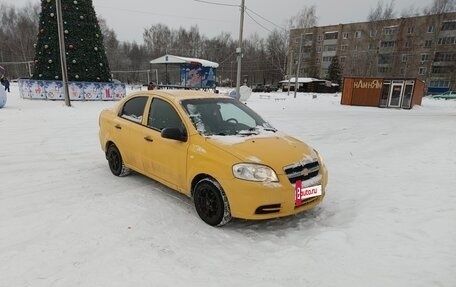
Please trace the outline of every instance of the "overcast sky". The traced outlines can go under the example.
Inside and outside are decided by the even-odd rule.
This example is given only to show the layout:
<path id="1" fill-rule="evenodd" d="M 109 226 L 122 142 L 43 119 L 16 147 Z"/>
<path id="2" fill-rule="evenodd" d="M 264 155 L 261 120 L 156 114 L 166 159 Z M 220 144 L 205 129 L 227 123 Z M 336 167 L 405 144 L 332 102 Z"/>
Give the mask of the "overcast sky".
<path id="1" fill-rule="evenodd" d="M 203 0 L 207 2 L 226 4 L 234 6 L 216 5 L 189 0 L 129 0 L 125 1 L 113 0 L 92 0 L 97 14 L 107 20 L 108 27 L 114 29 L 120 41 L 133 41 L 142 42 L 142 35 L 145 28 L 157 23 L 161 23 L 176 29 L 180 27 L 188 28 L 194 25 L 198 26 L 200 33 L 210 38 L 219 35 L 222 31 L 231 33 L 233 38 L 238 39 L 239 32 L 240 9 L 234 5 L 240 5 L 241 0 Z M 318 26 L 365 21 L 371 8 L 375 8 L 378 0 L 314 0 L 310 1 L 296 0 L 245 0 L 249 15 L 245 14 L 244 33 L 245 38 L 257 32 L 261 37 L 266 37 L 271 30 L 278 26 L 285 26 L 285 22 L 293 16 L 303 7 L 315 4 L 317 8 Z M 394 5 L 397 17 L 403 12 L 418 8 L 421 12 L 423 7 L 430 5 L 433 0 L 396 0 Z M 21 7 L 28 2 L 40 4 L 41 0 L 0 0 L 1 1 Z M 276 25 L 274 25 L 264 20 L 265 18 Z M 390 0 L 384 0 L 388 4 Z"/>

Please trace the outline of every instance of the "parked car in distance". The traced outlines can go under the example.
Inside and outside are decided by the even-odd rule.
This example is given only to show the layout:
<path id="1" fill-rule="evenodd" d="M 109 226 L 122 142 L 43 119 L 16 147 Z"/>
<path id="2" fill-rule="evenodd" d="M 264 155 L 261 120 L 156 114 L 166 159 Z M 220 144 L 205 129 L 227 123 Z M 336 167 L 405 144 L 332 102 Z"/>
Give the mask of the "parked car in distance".
<path id="1" fill-rule="evenodd" d="M 264 92 L 274 92 L 278 90 L 278 88 L 276 86 L 267 84 L 267 85 L 264 86 Z"/>
<path id="2" fill-rule="evenodd" d="M 296 214 L 312 208 L 320 203 L 325 195 L 328 172 L 318 152 L 304 143 L 278 131 L 242 102 L 224 95 L 191 90 L 148 90 L 134 93 L 123 99 L 112 108 L 103 110 L 99 117 L 99 139 L 112 173 L 116 176 L 125 176 L 132 170 L 154 179 L 167 186 L 192 198 L 197 213 L 203 221 L 212 226 L 220 226 L 229 222 L 232 217 L 253 220 L 268 219 Z"/>
<path id="3" fill-rule="evenodd" d="M 264 92 L 264 85 L 262 84 L 253 84 L 252 87 L 252 92 Z"/>
<path id="4" fill-rule="evenodd" d="M 440 99 L 446 99 L 444 100 L 452 99 L 456 99 L 456 91 L 448 91 L 441 94 L 432 95 L 431 98 Z"/>

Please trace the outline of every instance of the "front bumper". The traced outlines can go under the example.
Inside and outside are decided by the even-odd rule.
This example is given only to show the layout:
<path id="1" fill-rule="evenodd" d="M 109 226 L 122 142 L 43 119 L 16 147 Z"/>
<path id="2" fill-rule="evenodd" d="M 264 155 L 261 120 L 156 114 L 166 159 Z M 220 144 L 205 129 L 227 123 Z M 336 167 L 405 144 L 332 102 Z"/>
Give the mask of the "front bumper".
<path id="1" fill-rule="evenodd" d="M 310 180 L 309 184 L 313 185 L 322 184 L 322 195 L 314 197 L 304 200 L 300 206 L 295 207 L 295 194 L 294 185 L 291 184 L 286 175 L 278 175 L 279 182 L 266 183 L 264 182 L 254 182 L 237 179 L 233 179 L 221 180 L 220 183 L 224 190 L 230 204 L 232 217 L 253 220 L 268 219 L 287 216 L 299 213 L 311 209 L 320 203 L 323 199 L 325 195 L 328 175 L 326 168 L 322 165 L 317 182 Z"/>

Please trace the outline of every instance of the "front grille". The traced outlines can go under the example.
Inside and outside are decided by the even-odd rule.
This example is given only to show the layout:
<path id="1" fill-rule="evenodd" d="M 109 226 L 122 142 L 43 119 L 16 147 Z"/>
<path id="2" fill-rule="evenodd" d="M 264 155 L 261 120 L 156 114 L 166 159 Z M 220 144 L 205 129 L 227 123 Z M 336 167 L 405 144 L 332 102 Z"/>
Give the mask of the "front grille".
<path id="1" fill-rule="evenodd" d="M 316 160 L 312 160 L 314 161 L 301 162 L 291 165 L 284 167 L 284 171 L 286 174 L 289 180 L 293 185 L 297 180 L 305 181 L 311 179 L 319 174 L 320 167 L 318 161 Z"/>

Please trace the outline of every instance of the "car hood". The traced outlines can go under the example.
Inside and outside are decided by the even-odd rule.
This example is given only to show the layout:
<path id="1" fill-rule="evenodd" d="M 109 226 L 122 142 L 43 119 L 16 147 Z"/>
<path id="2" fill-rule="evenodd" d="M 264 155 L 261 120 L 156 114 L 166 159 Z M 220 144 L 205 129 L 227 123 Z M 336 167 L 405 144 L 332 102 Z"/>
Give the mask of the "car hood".
<path id="1" fill-rule="evenodd" d="M 264 164 L 271 167 L 279 174 L 284 174 L 283 167 L 303 161 L 317 160 L 317 155 L 315 151 L 306 144 L 292 137 L 285 135 L 275 134 L 270 136 L 211 136 L 207 137 L 207 142 L 239 158 L 240 162 Z"/>

